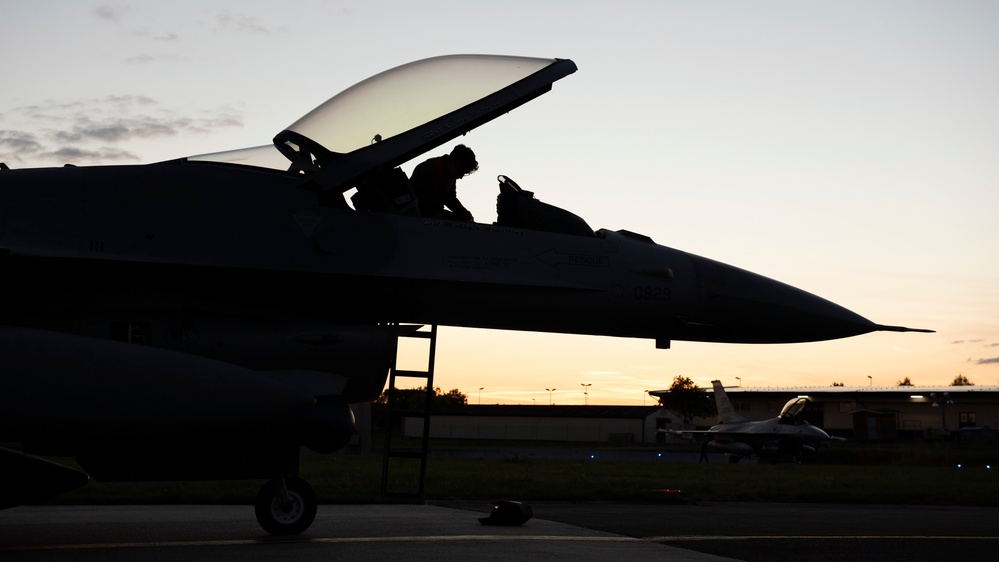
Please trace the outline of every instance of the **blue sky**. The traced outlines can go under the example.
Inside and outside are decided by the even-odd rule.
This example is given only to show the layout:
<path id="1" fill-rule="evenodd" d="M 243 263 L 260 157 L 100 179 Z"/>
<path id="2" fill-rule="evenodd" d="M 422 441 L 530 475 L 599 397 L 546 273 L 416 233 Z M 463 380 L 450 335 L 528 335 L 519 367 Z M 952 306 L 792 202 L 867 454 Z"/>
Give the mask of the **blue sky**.
<path id="1" fill-rule="evenodd" d="M 546 386 L 567 389 L 561 403 L 583 403 L 581 384 L 590 382 L 590 403 L 637 403 L 645 389 L 665 387 L 681 373 L 706 387 L 713 377 L 750 386 L 850 384 L 891 384 L 907 375 L 917 384 L 946 384 L 961 372 L 979 384 L 999 383 L 999 187 L 999 4 L 987 1 L 705 2 L 425 2 L 37 1 L 0 0 L 0 81 L 0 160 L 12 167 L 100 164 L 136 164 L 262 144 L 325 99 L 371 74 L 417 59 L 449 53 L 492 53 L 573 59 L 580 71 L 556 84 L 552 92 L 460 139 L 478 153 L 481 171 L 461 182 L 461 198 L 480 221 L 494 213 L 497 174 L 507 174 L 546 202 L 569 208 L 595 227 L 637 231 L 664 244 L 761 273 L 818 294 L 880 323 L 934 328 L 937 334 L 872 334 L 840 341 L 788 346 L 725 346 L 678 342 L 666 352 L 645 341 L 444 329 L 437 382 L 498 403 L 547 400 Z"/>

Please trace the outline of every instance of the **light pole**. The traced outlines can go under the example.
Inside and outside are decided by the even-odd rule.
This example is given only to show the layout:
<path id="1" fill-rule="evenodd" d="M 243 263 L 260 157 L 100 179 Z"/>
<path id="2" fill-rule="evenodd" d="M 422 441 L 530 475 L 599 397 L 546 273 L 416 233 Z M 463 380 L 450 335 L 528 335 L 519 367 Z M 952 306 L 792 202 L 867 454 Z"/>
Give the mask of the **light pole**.
<path id="1" fill-rule="evenodd" d="M 943 392 L 942 396 L 938 397 L 936 393 L 931 393 L 931 397 L 933 400 L 932 407 L 940 407 L 941 411 L 941 429 L 943 434 L 945 435 L 947 430 L 946 427 L 946 405 L 952 404 L 954 403 L 948 392 Z"/>
<path id="2" fill-rule="evenodd" d="M 643 406 L 647 405 L 646 404 L 646 399 L 648 395 L 649 389 L 645 389 L 643 393 Z"/>
<path id="3" fill-rule="evenodd" d="M 872 387 L 873 381 L 872 376 L 869 375 L 867 378 L 869 379 L 869 387 Z"/>
<path id="4" fill-rule="evenodd" d="M 481 405 L 481 391 L 485 388 L 483 387 L 479 387 L 478 392 L 478 404 Z"/>
<path id="5" fill-rule="evenodd" d="M 741 387 L 741 377 L 734 377 L 736 378 L 738 382 L 738 386 Z"/>
<path id="6" fill-rule="evenodd" d="M 588 387 L 592 385 L 592 383 L 580 383 L 582 384 L 580 385 L 584 387 L 584 405 L 588 405 Z"/>
<path id="7" fill-rule="evenodd" d="M 555 388 L 546 388 L 550 395 L 550 405 L 553 405 L 552 397 L 552 393 L 556 390 L 558 390 Z"/>

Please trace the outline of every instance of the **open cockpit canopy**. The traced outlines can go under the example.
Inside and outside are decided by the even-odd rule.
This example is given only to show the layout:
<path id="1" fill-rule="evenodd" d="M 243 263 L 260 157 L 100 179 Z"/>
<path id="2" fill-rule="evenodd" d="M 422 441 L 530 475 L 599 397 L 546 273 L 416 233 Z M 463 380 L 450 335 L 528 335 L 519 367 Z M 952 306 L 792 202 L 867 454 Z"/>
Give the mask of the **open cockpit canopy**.
<path id="1" fill-rule="evenodd" d="M 560 61 L 548 59 L 501 56 L 461 55 L 437 57 L 410 63 L 381 73 L 356 84 L 325 102 L 291 125 L 275 138 L 275 144 L 294 143 L 296 139 L 309 139 L 305 142 L 333 154 L 346 154 L 378 142 L 383 142 L 465 108 L 473 108 L 479 101 L 518 83 Z M 458 130 L 463 134 L 476 119 L 489 113 L 496 107 L 482 106 L 462 113 L 424 132 L 420 140 L 432 141 L 433 137 Z M 529 87 L 534 90 L 542 88 L 547 91 L 555 77 Z"/>
<path id="2" fill-rule="evenodd" d="M 807 397 L 800 396 L 789 400 L 782 409 L 779 416 L 781 423 L 791 424 L 800 423 L 804 421 L 801 416 L 802 412 L 807 408 L 810 401 Z"/>
<path id="3" fill-rule="evenodd" d="M 550 90 L 553 82 L 574 72 L 577 68 L 571 60 L 489 55 L 449 55 L 412 62 L 375 75 L 337 94 L 289 126 L 274 138 L 274 146 L 285 157 L 283 169 L 315 174 L 315 180 L 327 189 L 346 189 L 353 180 L 373 169 L 396 166 L 457 137 Z M 249 163 L 250 158 L 272 168 L 277 160 L 273 151 L 256 148 L 198 157 L 205 160 Z"/>

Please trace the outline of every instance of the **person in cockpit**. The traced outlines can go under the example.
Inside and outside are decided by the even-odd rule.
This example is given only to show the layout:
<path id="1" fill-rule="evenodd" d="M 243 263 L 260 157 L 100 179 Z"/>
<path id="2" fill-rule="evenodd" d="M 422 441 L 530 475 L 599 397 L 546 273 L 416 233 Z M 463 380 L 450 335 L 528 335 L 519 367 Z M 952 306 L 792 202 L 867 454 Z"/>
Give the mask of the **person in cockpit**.
<path id="1" fill-rule="evenodd" d="M 478 170 L 478 164 L 472 150 L 464 145 L 456 145 L 449 154 L 429 159 L 416 166 L 410 177 L 410 184 L 419 202 L 420 214 L 425 217 L 467 221 L 473 221 L 473 215 L 461 204 L 456 195 L 456 181 Z"/>

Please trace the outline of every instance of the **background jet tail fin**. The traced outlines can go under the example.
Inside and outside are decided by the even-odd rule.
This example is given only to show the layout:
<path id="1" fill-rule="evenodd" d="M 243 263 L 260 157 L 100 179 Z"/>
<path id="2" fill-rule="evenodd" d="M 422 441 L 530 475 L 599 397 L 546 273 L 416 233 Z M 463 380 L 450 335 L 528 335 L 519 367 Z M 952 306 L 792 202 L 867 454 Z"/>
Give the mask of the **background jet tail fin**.
<path id="1" fill-rule="evenodd" d="M 749 421 L 747 418 L 737 414 L 720 381 L 714 380 L 712 382 L 719 419 L 719 423 L 737 423 Z"/>

